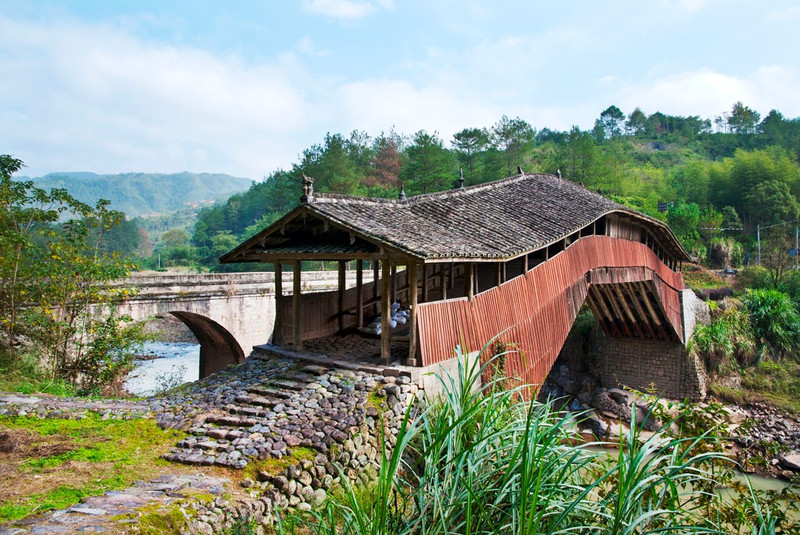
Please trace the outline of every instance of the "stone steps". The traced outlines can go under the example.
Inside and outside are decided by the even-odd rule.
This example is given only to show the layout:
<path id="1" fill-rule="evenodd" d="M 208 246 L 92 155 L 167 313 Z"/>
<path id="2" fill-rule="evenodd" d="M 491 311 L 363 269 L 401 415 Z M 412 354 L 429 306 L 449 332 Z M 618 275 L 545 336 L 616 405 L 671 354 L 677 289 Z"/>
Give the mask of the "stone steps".
<path id="1" fill-rule="evenodd" d="M 259 396 L 250 396 L 244 395 L 242 396 L 237 396 L 234 400 L 236 403 L 241 404 L 258 407 L 272 407 L 281 402 L 279 401 Z"/>
<path id="2" fill-rule="evenodd" d="M 292 397 L 296 392 L 287 392 L 283 390 L 271 388 L 266 388 L 262 386 L 253 386 L 243 389 L 248 393 L 254 394 L 259 396 L 266 397 L 271 396 L 283 399 L 287 399 Z"/>
<path id="3" fill-rule="evenodd" d="M 239 427 L 251 427 L 259 423 L 258 419 L 250 418 L 233 416 L 213 415 L 206 418 L 206 423 L 214 424 L 218 426 Z"/>

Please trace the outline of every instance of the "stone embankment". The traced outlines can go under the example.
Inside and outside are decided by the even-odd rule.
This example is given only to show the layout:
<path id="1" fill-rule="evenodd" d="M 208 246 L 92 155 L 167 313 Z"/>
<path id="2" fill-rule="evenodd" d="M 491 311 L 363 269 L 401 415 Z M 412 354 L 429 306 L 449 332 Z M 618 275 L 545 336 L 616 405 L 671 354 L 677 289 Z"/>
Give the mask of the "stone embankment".
<path id="1" fill-rule="evenodd" d="M 644 430 L 654 431 L 662 425 L 650 415 L 653 397 L 645 396 L 620 388 L 605 388 L 599 385 L 599 381 L 588 372 L 562 364 L 556 366 L 548 377 L 541 391 L 541 397 L 562 401 L 568 409 L 581 415 L 579 424 L 581 428 L 601 440 L 615 440 L 630 421 L 633 411 L 636 422 L 644 422 Z M 768 470 L 758 468 L 761 472 L 789 478 L 792 473 L 800 472 L 800 418 L 783 413 L 775 408 L 759 404 L 753 404 L 746 406 L 726 406 L 719 422 L 729 430 L 731 439 L 742 452 L 742 460 L 767 455 Z M 701 409 L 705 406 L 698 402 L 697 407 Z"/>
<path id="2" fill-rule="evenodd" d="M 408 376 L 381 375 L 386 370 L 329 368 L 296 360 L 254 353 L 243 365 L 231 367 L 198 382 L 187 384 L 166 394 L 140 401 L 91 401 L 60 398 L 8 395 L 0 399 L 0 414 L 79 419 L 94 411 L 104 418 L 154 417 L 161 427 L 180 428 L 189 433 L 163 458 L 178 463 L 235 470 L 246 497 L 228 501 L 220 497 L 207 502 L 195 500 L 190 509 L 181 505 L 181 511 L 191 519 L 193 533 L 217 533 L 241 520 L 267 526 L 274 521 L 274 509 L 288 506 L 307 511 L 322 504 L 331 488 L 342 483 L 342 477 L 357 485 L 375 477 L 385 446 L 391 449 L 405 414 L 423 392 Z M 90 516 L 94 526 L 115 517 L 111 505 L 118 493 L 111 492 L 82 504 L 92 512 L 67 510 L 54 512 L 27 526 L 15 526 L 15 533 L 48 533 L 46 527 Z M 168 494 L 151 496 L 162 508 L 169 505 Z M 136 500 L 127 500 L 131 510 L 138 507 Z M 123 495 L 140 494 L 134 489 L 126 489 Z"/>

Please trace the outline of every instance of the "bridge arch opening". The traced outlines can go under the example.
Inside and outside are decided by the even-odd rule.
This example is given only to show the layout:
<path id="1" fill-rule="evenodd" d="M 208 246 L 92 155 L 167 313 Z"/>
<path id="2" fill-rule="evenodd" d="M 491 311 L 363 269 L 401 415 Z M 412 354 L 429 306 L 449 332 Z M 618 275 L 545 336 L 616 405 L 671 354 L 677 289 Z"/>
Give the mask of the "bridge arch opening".
<path id="1" fill-rule="evenodd" d="M 243 363 L 246 357 L 240 345 L 229 331 L 218 323 L 203 315 L 185 311 L 171 311 L 170 313 L 184 323 L 193 333 L 200 345 L 199 378 L 204 378 L 230 365 Z"/>

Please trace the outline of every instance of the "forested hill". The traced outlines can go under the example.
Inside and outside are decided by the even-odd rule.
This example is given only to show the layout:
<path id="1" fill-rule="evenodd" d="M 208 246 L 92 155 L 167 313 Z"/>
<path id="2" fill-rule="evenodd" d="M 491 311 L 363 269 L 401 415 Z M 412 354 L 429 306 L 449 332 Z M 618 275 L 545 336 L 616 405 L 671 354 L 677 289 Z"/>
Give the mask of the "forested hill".
<path id="1" fill-rule="evenodd" d="M 224 200 L 236 193 L 247 190 L 252 180 L 223 174 L 195 173 L 188 172 L 168 174 L 143 173 L 99 174 L 83 172 L 60 172 L 51 173 L 41 177 L 31 178 L 37 186 L 48 190 L 52 188 L 65 188 L 78 200 L 91 204 L 102 198 L 111 201 L 112 209 L 123 211 L 128 217 L 147 216 L 172 213 L 185 209 L 209 205 L 218 200 Z"/>
<path id="2" fill-rule="evenodd" d="M 557 173 L 631 207 L 667 221 L 692 254 L 703 261 L 713 250 L 723 250 L 740 255 L 756 250 L 756 229 L 760 227 L 762 254 L 768 246 L 785 252 L 794 241 L 794 224 L 800 217 L 800 119 L 786 118 L 775 109 L 765 117 L 739 102 L 729 111 L 713 119 L 673 116 L 657 112 L 648 115 L 638 108 L 626 113 L 612 105 L 600 114 L 592 130 L 557 131 L 545 127 L 538 129 L 524 119 L 503 117 L 494 125 L 463 128 L 449 140 L 423 130 L 409 136 L 392 133 L 373 136 L 363 132 L 326 135 L 323 142 L 306 149 L 291 169 L 272 172 L 265 181 L 253 184 L 248 191 L 232 196 L 226 203 L 201 211 L 191 240 L 196 262 L 220 270 L 215 260 L 246 237 L 260 230 L 297 204 L 301 191 L 301 172 L 315 178 L 315 191 L 396 198 L 401 183 L 409 195 L 451 188 L 462 166 L 467 185 L 500 179 L 515 174 L 519 165 L 525 172 Z"/>

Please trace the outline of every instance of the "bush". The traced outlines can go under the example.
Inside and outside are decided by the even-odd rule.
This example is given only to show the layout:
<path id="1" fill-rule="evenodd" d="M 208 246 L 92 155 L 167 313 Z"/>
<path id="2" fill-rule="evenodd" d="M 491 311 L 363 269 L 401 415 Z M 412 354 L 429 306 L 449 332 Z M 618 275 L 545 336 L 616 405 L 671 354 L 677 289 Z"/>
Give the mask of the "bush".
<path id="1" fill-rule="evenodd" d="M 779 357 L 790 356 L 797 356 L 798 346 L 800 346 L 800 314 L 791 298 L 785 293 L 775 290 L 757 289 L 747 291 L 742 300 L 746 310 L 749 314 L 750 322 L 755 338 L 766 345 L 765 349 L 769 349 L 774 356 Z"/>
<path id="2" fill-rule="evenodd" d="M 769 276 L 769 272 L 764 268 L 760 266 L 749 266 L 741 271 L 738 275 L 738 280 L 741 287 L 753 289 L 767 288 L 771 287 L 771 282 Z"/>
<path id="3" fill-rule="evenodd" d="M 698 325 L 691 343 L 693 347 L 703 359 L 708 370 L 717 373 L 724 373 L 732 370 L 738 366 L 745 367 L 751 365 L 755 362 L 758 355 L 756 343 L 747 314 L 739 307 L 737 302 L 733 300 L 725 301 L 726 307 L 717 309 L 711 322 L 707 325 Z"/>

